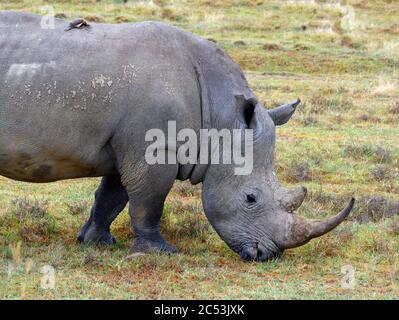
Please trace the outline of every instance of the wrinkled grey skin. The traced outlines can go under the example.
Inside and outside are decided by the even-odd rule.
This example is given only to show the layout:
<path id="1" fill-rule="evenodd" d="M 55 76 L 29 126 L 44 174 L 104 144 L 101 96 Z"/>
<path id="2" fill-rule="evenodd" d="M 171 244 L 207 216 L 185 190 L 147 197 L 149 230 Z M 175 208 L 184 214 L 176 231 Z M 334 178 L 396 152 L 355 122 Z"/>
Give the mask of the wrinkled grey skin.
<path id="1" fill-rule="evenodd" d="M 127 204 L 136 238 L 131 250 L 145 252 L 155 250 L 175 252 L 175 247 L 164 240 L 159 231 L 164 201 L 175 180 L 189 180 L 194 184 L 203 182 L 203 205 L 207 218 L 224 241 L 244 259 L 262 261 L 280 256 L 284 249 L 300 245 L 330 230 L 340 223 L 350 212 L 353 202 L 337 216 L 322 222 L 304 220 L 289 213 L 300 206 L 306 194 L 305 187 L 289 190 L 280 186 L 274 171 L 275 126 L 286 123 L 295 110 L 296 102 L 268 111 L 257 101 L 240 69 L 216 44 L 170 26 L 153 22 L 116 25 L 92 24 L 88 27 L 64 31 L 69 25 L 67 21 L 56 20 L 56 29 L 50 30 L 40 29 L 40 16 L 0 11 L 0 174 L 13 179 L 31 182 L 45 182 L 84 177 L 103 177 L 95 196 L 95 202 L 88 220 L 78 235 L 79 241 L 112 244 L 115 240 L 110 233 L 110 224 Z M 155 127 L 167 132 L 167 120 L 177 121 L 177 129 L 192 128 L 198 133 L 200 128 L 253 128 L 255 137 L 253 173 L 247 176 L 234 176 L 232 165 L 147 165 L 143 155 L 148 144 L 144 138 L 146 131 Z"/>

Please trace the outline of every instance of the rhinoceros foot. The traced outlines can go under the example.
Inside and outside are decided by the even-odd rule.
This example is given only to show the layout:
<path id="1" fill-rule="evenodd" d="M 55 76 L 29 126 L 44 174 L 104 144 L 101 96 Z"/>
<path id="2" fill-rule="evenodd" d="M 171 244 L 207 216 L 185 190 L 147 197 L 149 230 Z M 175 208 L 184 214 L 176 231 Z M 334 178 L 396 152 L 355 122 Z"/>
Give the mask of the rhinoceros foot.
<path id="1" fill-rule="evenodd" d="M 90 227 L 83 227 L 78 236 L 78 241 L 87 244 L 112 245 L 116 243 L 116 240 L 109 231 L 105 230 L 101 230 L 92 225 L 88 226 Z"/>
<path id="2" fill-rule="evenodd" d="M 151 239 L 137 238 L 132 246 L 130 250 L 130 253 L 142 252 L 147 253 L 159 252 L 170 253 L 177 253 L 178 249 L 174 246 L 161 237 L 155 239 Z"/>

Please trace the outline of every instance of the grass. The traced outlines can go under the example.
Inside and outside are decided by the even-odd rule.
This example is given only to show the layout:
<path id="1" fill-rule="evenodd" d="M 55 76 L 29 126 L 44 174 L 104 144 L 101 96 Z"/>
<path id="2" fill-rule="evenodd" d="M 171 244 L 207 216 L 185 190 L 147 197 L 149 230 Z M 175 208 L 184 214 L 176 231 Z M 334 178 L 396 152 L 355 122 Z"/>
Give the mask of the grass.
<path id="1" fill-rule="evenodd" d="M 359 200 L 350 219 L 336 230 L 299 248 L 287 251 L 281 260 L 260 264 L 243 262 L 218 238 L 203 214 L 200 201 L 201 189 L 178 181 L 167 200 L 162 225 L 163 234 L 179 248 L 181 253 L 175 256 L 159 255 L 127 256 L 132 237 L 126 208 L 111 228 L 118 241 L 116 246 L 107 248 L 80 245 L 76 243 L 77 232 L 88 216 L 99 179 L 83 179 L 36 185 L 0 178 L 0 298 L 14 299 L 95 298 L 116 299 L 179 298 L 316 299 L 397 299 L 399 295 L 399 98 L 398 69 L 399 65 L 398 18 L 399 2 L 386 0 L 346 0 L 340 5 L 331 5 L 332 1 L 316 1 L 312 4 L 294 1 L 230 0 L 167 0 L 145 1 L 78 0 L 60 1 L 20 0 L 0 3 L 0 9 L 43 13 L 42 6 L 53 5 L 56 14 L 69 20 L 80 17 L 93 21 L 115 23 L 154 20 L 164 21 L 218 42 L 242 67 L 255 93 L 268 107 L 300 97 L 303 104 L 288 125 L 277 128 L 276 170 L 282 183 L 288 186 L 306 185 L 310 193 L 298 213 L 315 219 L 337 212 L 353 194 Z M 40 283 L 49 273 L 45 266 L 52 266 L 55 270 L 55 288 L 42 289 Z M 355 269 L 355 286 L 351 289 L 341 285 L 348 265 Z"/>

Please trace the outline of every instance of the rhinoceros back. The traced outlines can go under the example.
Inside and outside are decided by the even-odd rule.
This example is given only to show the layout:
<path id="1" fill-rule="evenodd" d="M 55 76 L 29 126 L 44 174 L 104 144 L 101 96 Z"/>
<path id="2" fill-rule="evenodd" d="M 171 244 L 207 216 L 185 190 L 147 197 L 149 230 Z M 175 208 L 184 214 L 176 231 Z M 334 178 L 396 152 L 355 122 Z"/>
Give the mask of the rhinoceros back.
<path id="1" fill-rule="evenodd" d="M 200 106 L 198 90 L 189 55 L 185 53 L 182 37 L 176 30 L 152 22 L 117 25 L 93 24 L 86 28 L 65 31 L 69 23 L 55 18 L 55 29 L 42 28 L 42 16 L 7 12 L 0 12 L 0 113 L 0 174 L 23 181 L 43 182 L 76 177 L 109 175 L 116 172 L 115 156 L 110 145 L 113 135 L 125 125 L 136 129 L 132 143 L 143 143 L 145 131 L 151 128 L 163 127 L 167 120 L 176 120 L 179 127 L 194 127 L 197 131 L 200 126 Z"/>

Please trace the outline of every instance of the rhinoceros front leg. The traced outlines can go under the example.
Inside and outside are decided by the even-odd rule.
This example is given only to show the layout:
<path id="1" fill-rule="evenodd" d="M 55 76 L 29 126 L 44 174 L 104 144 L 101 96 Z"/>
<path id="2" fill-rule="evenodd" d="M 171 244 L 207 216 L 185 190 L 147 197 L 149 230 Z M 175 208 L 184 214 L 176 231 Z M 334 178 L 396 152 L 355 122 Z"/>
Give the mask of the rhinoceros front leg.
<path id="1" fill-rule="evenodd" d="M 131 217 L 132 226 L 136 238 L 129 252 L 152 252 L 157 251 L 173 253 L 177 252 L 177 249 L 166 241 L 160 233 L 160 222 L 166 197 L 170 190 L 176 177 L 178 169 L 177 165 L 145 165 L 140 166 L 139 173 L 132 168 L 124 170 L 125 174 L 122 179 L 129 195 L 129 213 Z"/>
<path id="2" fill-rule="evenodd" d="M 128 201 L 128 196 L 126 190 L 123 186 L 119 175 L 111 176 L 103 177 L 100 185 L 95 193 L 95 202 L 91 210 L 90 217 L 80 231 L 78 237 L 78 241 L 86 243 L 109 244 L 113 244 L 116 242 L 114 237 L 110 234 L 110 226 L 119 213 L 124 209 Z"/>

